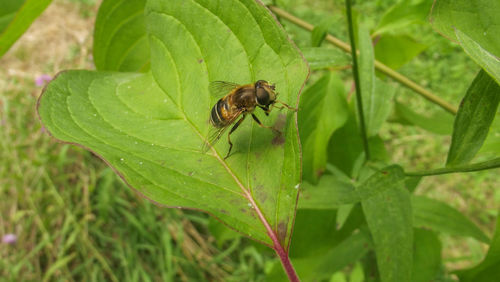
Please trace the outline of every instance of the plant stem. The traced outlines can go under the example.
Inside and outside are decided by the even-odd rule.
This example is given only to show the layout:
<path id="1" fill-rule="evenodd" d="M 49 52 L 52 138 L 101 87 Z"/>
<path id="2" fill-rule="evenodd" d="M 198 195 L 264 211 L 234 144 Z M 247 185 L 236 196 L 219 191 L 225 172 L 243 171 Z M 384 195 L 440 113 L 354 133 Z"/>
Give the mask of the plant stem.
<path id="1" fill-rule="evenodd" d="M 495 159 L 479 163 L 471 164 L 457 167 L 443 168 L 434 169 L 425 171 L 409 172 L 404 173 L 407 176 L 428 176 L 446 174 L 450 173 L 467 172 L 477 171 L 491 169 L 500 167 L 500 157 Z"/>
<path id="2" fill-rule="evenodd" d="M 357 55 L 353 28 L 351 8 L 351 0 L 345 0 L 346 6 L 346 10 L 349 33 L 350 42 L 351 48 L 351 52 L 353 63 L 353 74 L 355 83 L 357 103 L 358 113 L 360 122 L 361 132 L 366 159 L 368 161 L 371 159 L 368 141 L 368 137 L 366 132 L 366 128 L 363 108 L 362 95 L 360 84 L 358 68 Z"/>
<path id="3" fill-rule="evenodd" d="M 277 247 L 276 244 L 273 248 L 280 259 L 285 272 L 291 282 L 298 282 L 300 281 L 298 277 L 287 253 L 279 243 Z"/>
<path id="4" fill-rule="evenodd" d="M 422 96 L 426 99 L 439 106 L 445 110 L 455 115 L 458 111 L 457 108 L 430 91 L 426 89 L 382 63 L 376 60 L 375 63 L 375 68 L 382 73 L 388 76 Z M 269 9 L 277 15 L 306 30 L 312 31 L 314 27 L 313 25 L 296 17 L 285 11 L 275 6 L 269 6 Z M 325 40 L 346 52 L 351 53 L 351 48 L 348 44 L 329 34 L 328 33 Z"/>

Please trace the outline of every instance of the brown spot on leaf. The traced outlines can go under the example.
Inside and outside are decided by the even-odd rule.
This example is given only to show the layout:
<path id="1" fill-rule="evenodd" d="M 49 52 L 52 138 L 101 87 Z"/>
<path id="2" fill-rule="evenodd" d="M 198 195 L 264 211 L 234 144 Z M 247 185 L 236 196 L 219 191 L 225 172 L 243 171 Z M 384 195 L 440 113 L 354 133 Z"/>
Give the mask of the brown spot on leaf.
<path id="1" fill-rule="evenodd" d="M 278 134 L 280 135 L 277 135 L 273 138 L 271 142 L 273 145 L 278 146 L 283 145 L 285 143 L 285 139 L 282 134 Z"/>
<path id="2" fill-rule="evenodd" d="M 322 169 L 319 170 L 318 171 L 317 169 L 316 174 L 318 178 L 321 177 L 324 172 L 324 170 Z"/>
<path id="3" fill-rule="evenodd" d="M 278 227 L 277 233 L 278 239 L 281 245 L 284 246 L 285 244 L 285 239 L 287 234 L 288 220 L 287 221 L 283 221 L 279 222 L 277 227 Z"/>
<path id="4" fill-rule="evenodd" d="M 282 131 L 286 124 L 286 115 L 282 113 L 281 112 L 278 116 L 274 125 L 273 128 L 279 131 Z"/>
<path id="5" fill-rule="evenodd" d="M 226 210 L 222 209 L 219 211 L 223 214 L 227 214 L 226 215 L 230 213 Z"/>
<path id="6" fill-rule="evenodd" d="M 199 64 L 200 62 L 200 64 L 204 62 L 204 60 L 203 59 L 199 59 L 198 62 Z"/>

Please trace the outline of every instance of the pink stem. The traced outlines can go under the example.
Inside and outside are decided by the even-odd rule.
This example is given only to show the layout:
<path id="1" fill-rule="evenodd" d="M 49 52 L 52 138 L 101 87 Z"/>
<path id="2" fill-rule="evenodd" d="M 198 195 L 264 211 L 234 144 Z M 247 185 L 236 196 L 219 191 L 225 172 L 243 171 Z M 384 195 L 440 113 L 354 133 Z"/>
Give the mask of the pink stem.
<path id="1" fill-rule="evenodd" d="M 273 247 L 280 259 L 285 272 L 291 282 L 298 282 L 300 281 L 292 264 L 288 255 L 283 248 L 279 243 L 280 242 L 274 242 L 274 246 Z"/>

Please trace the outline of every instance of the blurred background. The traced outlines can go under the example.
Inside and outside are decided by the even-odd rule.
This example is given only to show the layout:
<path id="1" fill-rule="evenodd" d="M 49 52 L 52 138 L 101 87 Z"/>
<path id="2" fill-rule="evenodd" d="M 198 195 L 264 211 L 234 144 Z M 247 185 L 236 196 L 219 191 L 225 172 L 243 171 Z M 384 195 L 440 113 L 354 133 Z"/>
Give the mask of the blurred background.
<path id="1" fill-rule="evenodd" d="M 0 238 L 0 276 L 7 281 L 73 280 L 150 281 L 180 281 L 205 280 L 228 281 L 265 281 L 266 273 L 276 262 L 273 251 L 237 234 L 201 212 L 175 210 L 157 207 L 133 192 L 99 159 L 90 153 L 73 145 L 61 144 L 50 138 L 41 126 L 35 111 L 36 101 L 44 86 L 57 72 L 67 69 L 93 69 L 92 50 L 93 27 L 100 0 L 55 0 L 0 61 Z M 418 56 L 400 68 L 400 72 L 457 106 L 479 68 L 458 46 L 434 32 L 428 23 L 409 25 L 406 31 L 424 47 Z M 441 200 L 458 209 L 475 223 L 488 235 L 492 234 L 500 200 L 497 170 L 428 177 L 421 182 L 417 193 Z M 410 170 L 434 168 L 444 163 L 451 137 L 429 133 L 421 128 L 405 126 L 394 122 L 384 124 L 380 134 L 393 161 Z M 346 21 L 344 17 L 344 2 L 340 0 L 276 0 L 278 6 L 315 25 L 327 19 L 333 21 L 329 32 L 347 42 Z M 443 245 L 443 258 L 448 270 L 474 265 L 482 259 L 486 247 L 475 240 L 440 235 Z M 384 12 L 397 0 L 378 0 L 357 4 L 358 17 L 375 26 Z M 412 109 L 430 116 L 443 114 L 442 110 L 399 85 L 395 98 L 412 105 Z M 299 47 L 310 45 L 310 34 L 288 22 L 281 22 Z M 345 72 L 346 86 L 350 87 L 349 73 Z"/>

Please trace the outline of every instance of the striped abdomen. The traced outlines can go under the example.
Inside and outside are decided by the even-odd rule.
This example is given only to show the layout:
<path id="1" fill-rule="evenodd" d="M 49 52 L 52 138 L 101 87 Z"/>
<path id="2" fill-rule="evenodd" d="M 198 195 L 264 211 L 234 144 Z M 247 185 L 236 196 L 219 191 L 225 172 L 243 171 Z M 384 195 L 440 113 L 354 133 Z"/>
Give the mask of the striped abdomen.
<path id="1" fill-rule="evenodd" d="M 211 111 L 210 121 L 212 125 L 219 128 L 222 127 L 226 126 L 232 121 L 229 117 L 229 105 L 227 104 L 227 100 L 225 96 L 224 98 L 220 99 L 214 106 Z"/>

